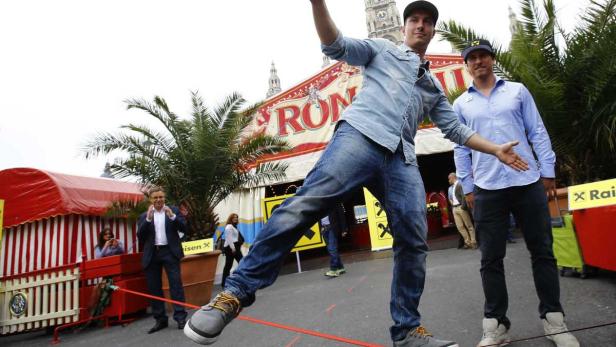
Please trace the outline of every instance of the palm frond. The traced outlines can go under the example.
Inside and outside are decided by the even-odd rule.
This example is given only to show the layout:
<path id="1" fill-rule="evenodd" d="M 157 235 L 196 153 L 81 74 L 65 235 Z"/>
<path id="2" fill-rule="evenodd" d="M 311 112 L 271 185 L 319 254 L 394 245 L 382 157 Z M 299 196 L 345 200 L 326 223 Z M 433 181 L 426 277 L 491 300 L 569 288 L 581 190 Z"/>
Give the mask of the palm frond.
<path id="1" fill-rule="evenodd" d="M 608 0 L 601 3 L 595 0 L 590 0 L 590 6 L 588 6 L 581 16 L 583 24 L 579 29 L 584 31 L 592 35 L 596 35 L 600 33 L 616 19 L 616 0 Z"/>
<path id="2" fill-rule="evenodd" d="M 496 61 L 494 68 L 496 74 L 503 78 L 511 79 L 511 71 L 514 71 L 514 63 L 509 55 L 501 48 L 499 44 L 491 40 L 486 36 L 479 34 L 473 30 L 453 20 L 446 21 L 448 22 L 442 21 L 438 26 L 438 31 L 441 36 L 441 40 L 447 40 L 456 50 L 463 51 L 466 46 L 474 40 L 483 39 L 490 41 L 495 51 Z"/>
<path id="3" fill-rule="evenodd" d="M 167 153 L 171 153 L 176 147 L 174 140 L 166 134 L 158 132 L 143 125 L 135 125 L 130 123 L 126 125 L 120 126 L 121 129 L 127 129 L 138 134 L 142 135 L 145 139 L 144 143 L 148 141 L 151 145 L 160 147 L 164 151 Z"/>
<path id="4" fill-rule="evenodd" d="M 277 162 L 265 162 L 258 165 L 254 173 L 247 176 L 243 178 L 242 186 L 250 188 L 268 183 L 278 182 L 286 178 L 286 170 L 289 164 Z"/>
<path id="5" fill-rule="evenodd" d="M 222 104 L 216 107 L 214 111 L 215 118 L 217 121 L 218 128 L 221 129 L 225 128 L 225 124 L 232 116 L 237 114 L 241 107 L 245 102 L 243 98 L 239 93 L 235 92 L 230 95 L 226 97 Z"/>
<path id="6" fill-rule="evenodd" d="M 469 42 L 479 39 L 488 39 L 473 30 L 453 20 L 448 21 L 443 21 L 438 24 L 438 32 L 441 36 L 441 41 L 445 40 L 449 42 L 456 50 L 461 51 L 467 46 Z"/>
<path id="7" fill-rule="evenodd" d="M 230 94 L 212 113 L 197 91 L 191 93 L 192 113 L 189 119 L 181 119 L 172 112 L 164 99 L 158 96 L 151 102 L 141 99 L 126 99 L 127 108 L 142 110 L 159 121 L 166 131 L 156 131 L 147 126 L 128 124 L 121 127 L 122 132 L 118 134 L 105 133 L 97 135 L 84 146 L 83 153 L 88 158 L 101 154 L 109 154 L 116 151 L 124 155 L 115 159 L 110 166 L 111 173 L 118 178 L 136 177 L 141 183 L 165 186 L 170 202 L 183 203 L 190 209 L 189 219 L 194 233 L 206 236 L 212 233 L 218 220 L 213 208 L 235 190 L 269 180 L 283 178 L 287 165 L 267 163 L 252 170 L 246 169 L 266 157 L 289 149 L 288 144 L 279 138 L 259 133 L 253 134 L 248 131 L 260 103 L 252 104 L 242 110 L 245 100 L 237 93 Z"/>
<path id="8" fill-rule="evenodd" d="M 540 29 L 540 28 L 544 26 L 542 19 L 536 6 L 534 0 L 520 0 L 521 9 L 521 13 L 522 19 L 519 21 L 522 29 L 522 33 L 526 36 L 531 37 L 535 37 Z"/>

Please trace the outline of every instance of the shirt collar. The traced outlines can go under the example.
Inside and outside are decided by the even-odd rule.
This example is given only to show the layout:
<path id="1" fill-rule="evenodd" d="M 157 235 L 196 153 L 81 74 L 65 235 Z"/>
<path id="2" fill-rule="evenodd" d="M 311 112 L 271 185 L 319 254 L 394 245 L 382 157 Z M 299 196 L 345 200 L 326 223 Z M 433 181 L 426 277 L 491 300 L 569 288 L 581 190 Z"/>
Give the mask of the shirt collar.
<path id="1" fill-rule="evenodd" d="M 410 47 L 403 43 L 399 45 L 398 48 L 403 51 L 408 53 L 409 52 L 414 52 Z"/>
<path id="2" fill-rule="evenodd" d="M 413 53 L 419 55 L 418 53 L 408 46 L 405 44 L 403 43 L 398 46 L 398 47 L 400 50 L 406 53 Z M 421 66 L 425 68 L 427 70 L 429 70 L 430 61 L 424 58 L 421 62 Z"/>
<path id="3" fill-rule="evenodd" d="M 504 84 L 505 81 L 502 79 L 497 75 L 495 75 L 495 84 L 494 89 Z M 477 90 L 474 85 L 474 82 L 471 82 L 471 84 L 468 89 L 469 92 L 477 92 Z"/>

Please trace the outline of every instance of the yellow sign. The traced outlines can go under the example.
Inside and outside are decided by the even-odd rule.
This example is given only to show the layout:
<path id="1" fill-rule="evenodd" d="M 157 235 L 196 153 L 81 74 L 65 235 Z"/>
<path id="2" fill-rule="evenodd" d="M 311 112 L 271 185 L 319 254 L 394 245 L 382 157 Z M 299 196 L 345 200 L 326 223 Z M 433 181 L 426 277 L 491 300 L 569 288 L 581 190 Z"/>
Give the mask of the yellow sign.
<path id="1" fill-rule="evenodd" d="M 3 224 L 4 203 L 4 200 L 0 199 L 0 247 L 2 243 Z"/>
<path id="2" fill-rule="evenodd" d="M 320 232 L 318 224 L 315 224 L 309 229 L 305 231 L 300 239 L 291 251 L 292 252 L 316 248 L 324 247 L 325 243 Z M 275 209 L 279 207 L 286 199 L 293 196 L 293 194 L 273 197 L 263 199 L 262 206 L 262 210 L 264 213 L 264 222 L 266 223 L 271 216 Z"/>
<path id="3" fill-rule="evenodd" d="M 205 239 L 185 242 L 182 242 L 182 247 L 185 255 L 198 254 L 213 251 L 213 238 Z"/>
<path id="4" fill-rule="evenodd" d="M 389 228 L 386 214 L 380 202 L 370 193 L 368 189 L 364 188 L 364 193 L 366 205 L 371 243 L 373 251 L 392 248 L 393 238 Z"/>
<path id="5" fill-rule="evenodd" d="M 598 207 L 616 204 L 616 178 L 608 180 L 585 184 L 568 187 L 568 196 L 569 210 L 574 210 Z"/>

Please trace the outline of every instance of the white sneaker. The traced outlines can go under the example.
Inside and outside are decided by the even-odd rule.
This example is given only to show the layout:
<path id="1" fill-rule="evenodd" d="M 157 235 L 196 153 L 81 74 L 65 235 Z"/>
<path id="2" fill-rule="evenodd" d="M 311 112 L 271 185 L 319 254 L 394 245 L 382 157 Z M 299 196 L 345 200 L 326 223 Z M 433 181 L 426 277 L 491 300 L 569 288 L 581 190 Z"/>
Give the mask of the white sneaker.
<path id="1" fill-rule="evenodd" d="M 508 344 L 510 340 L 508 334 L 508 330 L 503 324 L 499 324 L 497 319 L 493 318 L 483 318 L 483 334 L 482 338 L 477 347 L 488 346 L 504 346 Z"/>
<path id="2" fill-rule="evenodd" d="M 568 332 L 567 327 L 564 322 L 564 317 L 563 313 L 559 312 L 550 312 L 546 314 L 546 318 L 542 320 L 544 331 L 548 339 L 554 342 L 557 347 L 579 347 L 580 345 L 578 341 L 575 336 Z M 556 335 L 550 335 L 552 334 L 558 334 Z"/>

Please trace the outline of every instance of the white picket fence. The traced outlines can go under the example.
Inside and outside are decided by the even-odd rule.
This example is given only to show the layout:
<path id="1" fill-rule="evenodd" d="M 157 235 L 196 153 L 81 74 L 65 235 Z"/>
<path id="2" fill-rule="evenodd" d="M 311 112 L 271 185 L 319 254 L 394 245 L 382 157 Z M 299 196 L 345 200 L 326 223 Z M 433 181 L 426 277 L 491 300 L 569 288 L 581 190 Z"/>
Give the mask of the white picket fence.
<path id="1" fill-rule="evenodd" d="M 37 329 L 69 323 L 77 321 L 79 317 L 79 269 L 78 265 L 45 270 L 19 276 L 12 276 L 0 279 L 0 335 Z M 15 304 L 12 311 L 10 305 L 13 298 L 13 304 L 20 301 L 18 296 L 25 297 L 26 301 L 20 300 L 23 305 L 21 310 Z"/>

